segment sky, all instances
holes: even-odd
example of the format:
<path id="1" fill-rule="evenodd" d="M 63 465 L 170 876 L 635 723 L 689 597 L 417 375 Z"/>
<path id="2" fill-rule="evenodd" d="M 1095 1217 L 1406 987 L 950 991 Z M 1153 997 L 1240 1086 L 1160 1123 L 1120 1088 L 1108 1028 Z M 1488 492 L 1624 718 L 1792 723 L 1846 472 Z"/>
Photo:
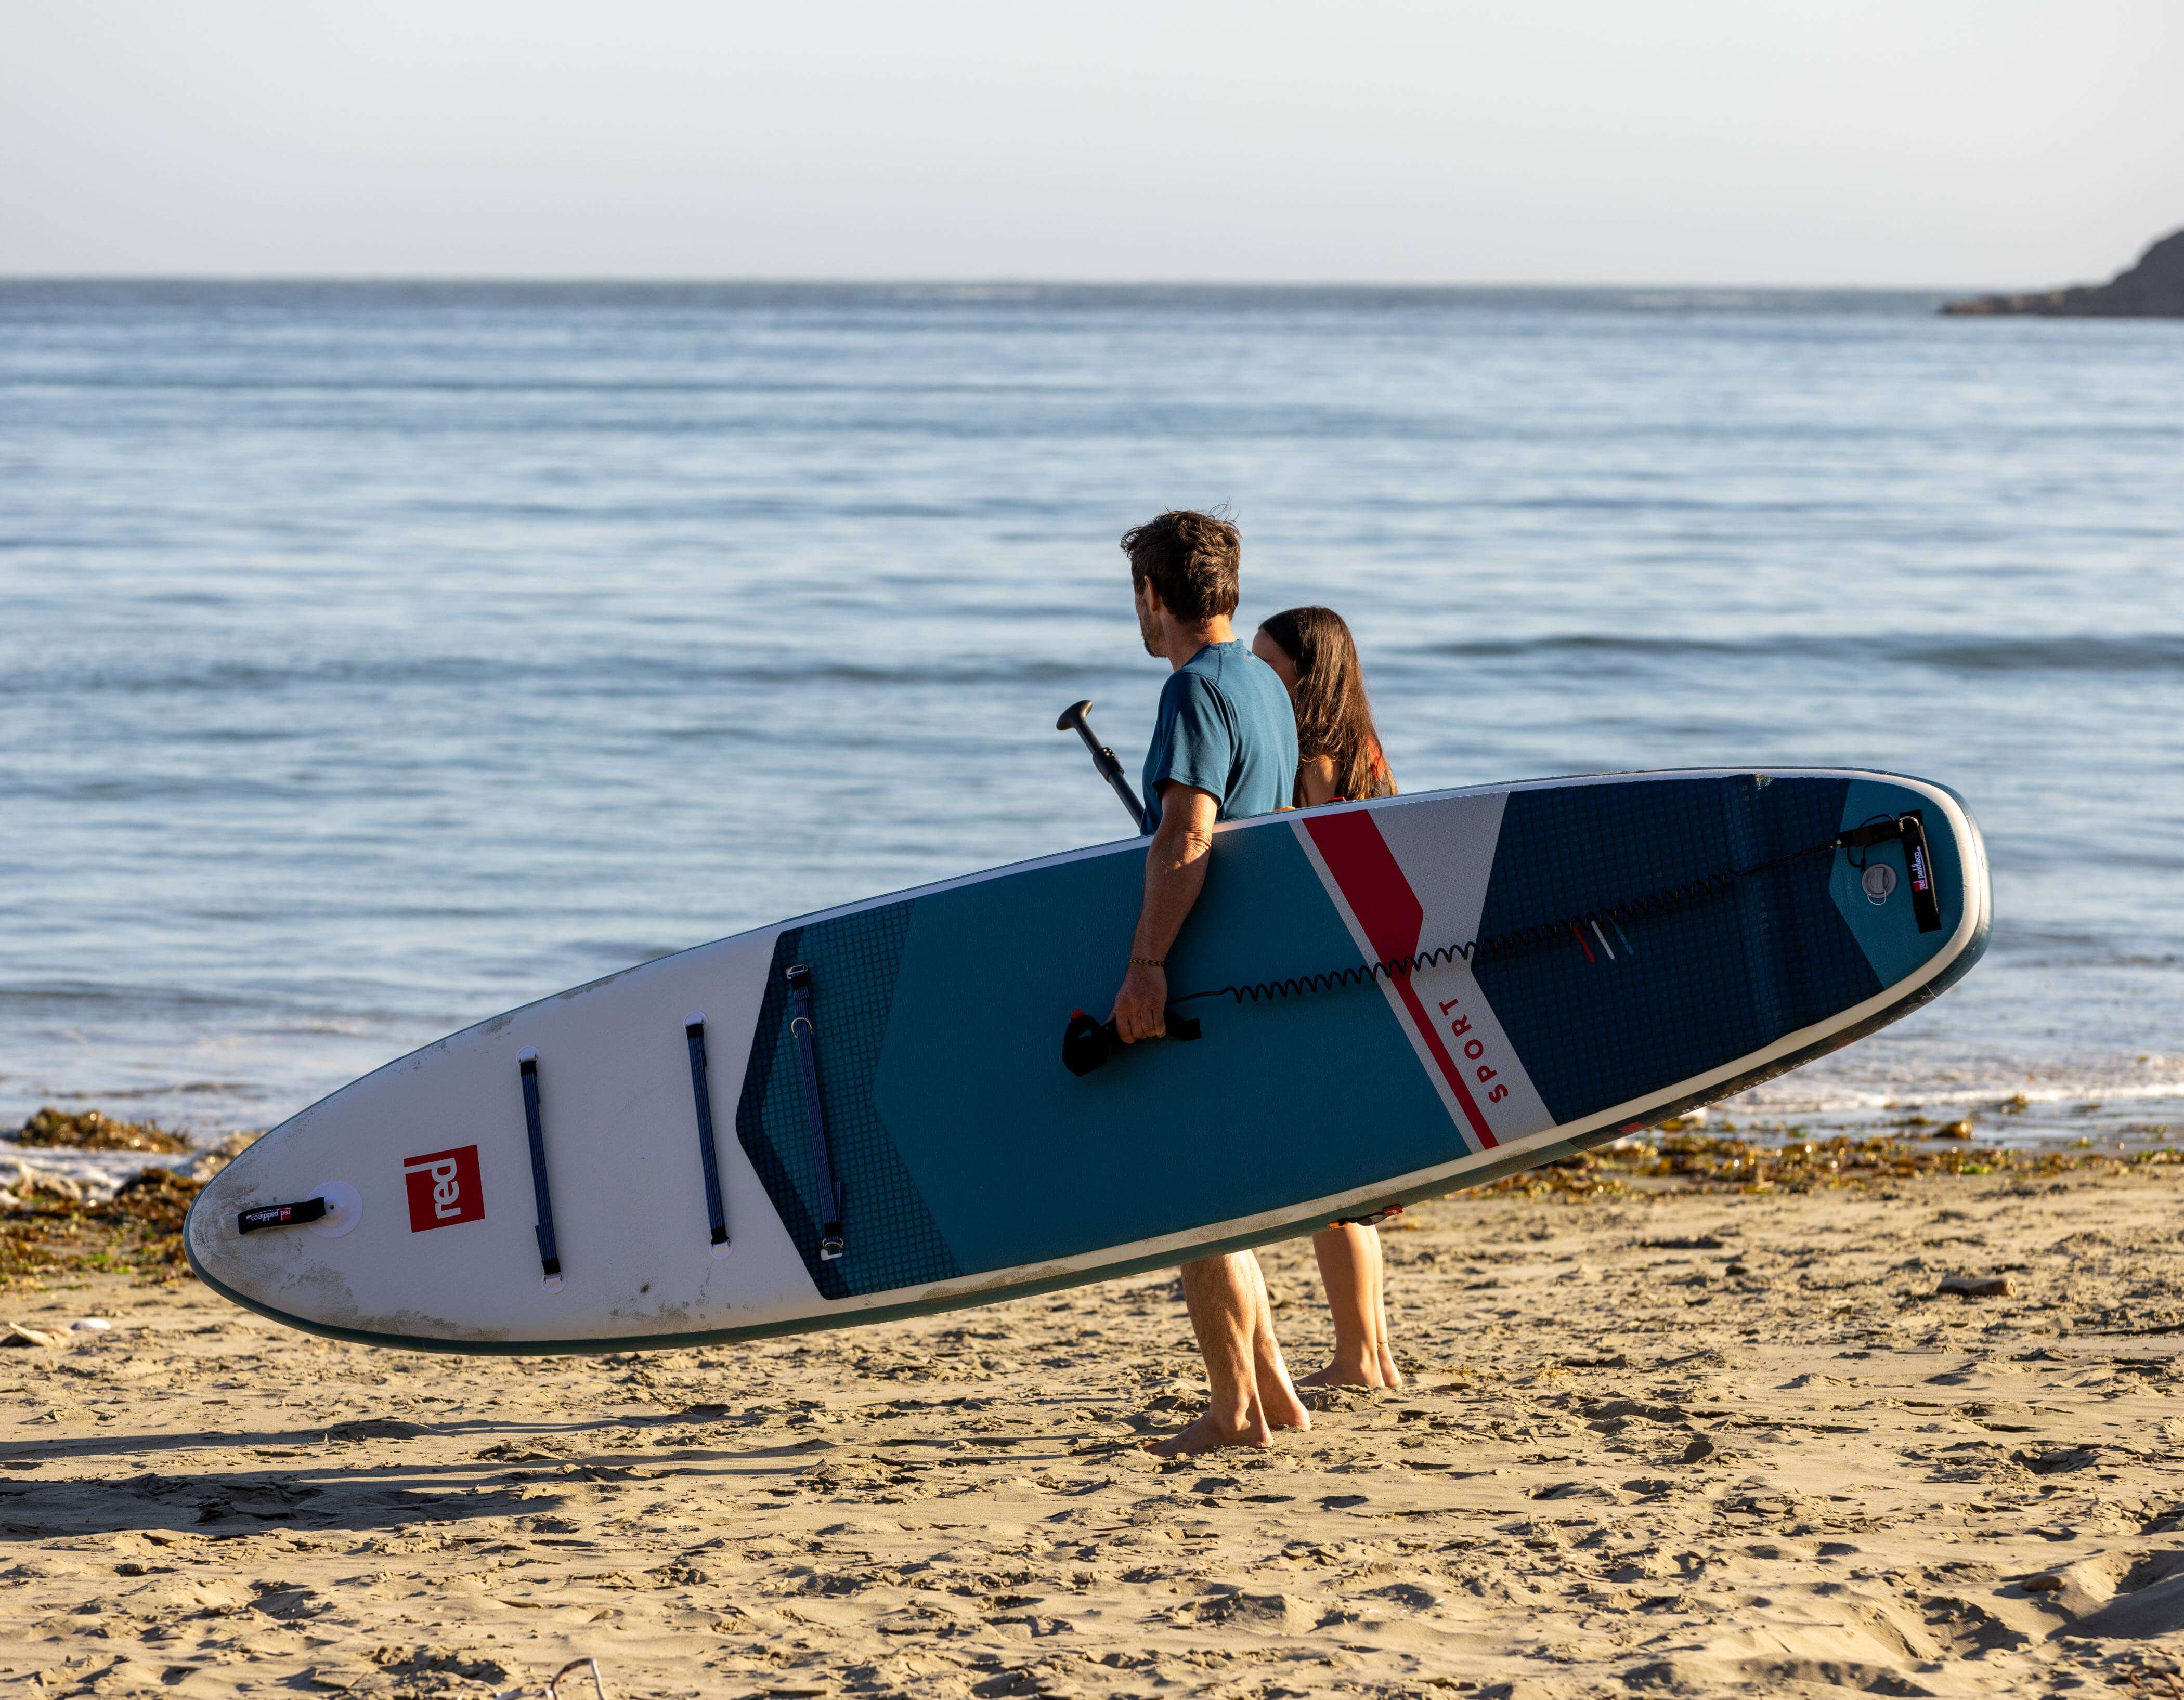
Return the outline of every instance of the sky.
<path id="1" fill-rule="evenodd" d="M 690 0 L 0 0 L 0 275 L 969 278 L 2038 286 L 2106 277 L 2184 219 L 2184 5 L 2168 0 L 1386 0 L 1020 3 Z"/>

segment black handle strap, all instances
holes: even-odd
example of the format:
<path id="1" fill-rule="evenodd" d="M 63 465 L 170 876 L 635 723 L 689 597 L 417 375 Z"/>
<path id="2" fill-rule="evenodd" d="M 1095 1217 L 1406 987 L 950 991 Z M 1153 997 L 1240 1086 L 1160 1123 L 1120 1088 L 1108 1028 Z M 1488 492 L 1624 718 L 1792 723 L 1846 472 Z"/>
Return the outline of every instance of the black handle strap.
<path id="1" fill-rule="evenodd" d="M 1942 920 L 1932 866 L 1930 848 L 1921 810 L 1913 809 L 1897 816 L 1869 822 L 1842 832 L 1836 842 L 1836 847 L 1862 850 L 1888 841 L 1903 842 L 1913 913 L 1919 932 L 1941 931 Z"/>
<path id="2" fill-rule="evenodd" d="M 794 1005 L 790 1026 L 798 1043 L 806 1108 L 812 1173 L 823 1216 L 819 1255 L 822 1262 L 838 1259 L 844 1253 L 841 1191 L 832 1172 L 816 1058 L 816 1031 L 812 1017 L 812 974 L 808 965 L 792 964 L 785 973 Z"/>
<path id="3" fill-rule="evenodd" d="M 558 1287 L 561 1278 L 544 1147 L 537 1051 L 526 1049 L 518 1058 L 524 1103 L 537 1222 L 535 1231 L 544 1278 L 549 1289 Z"/>
<path id="4" fill-rule="evenodd" d="M 1082 1078 L 1102 1066 L 1124 1047 L 1114 1021 L 1098 1022 L 1081 1009 L 1074 1012 L 1064 1032 L 1061 1059 L 1072 1073 Z M 1166 1036 L 1184 1042 L 1198 1040 L 1203 1032 L 1201 1019 L 1184 1015 L 1171 1007 L 1166 1015 Z"/>
<path id="5" fill-rule="evenodd" d="M 1921 811 L 1912 810 L 1899 817 L 1914 914 L 1919 931 L 1923 933 L 1941 931 L 1942 920 L 1928 842 Z"/>
<path id="6" fill-rule="evenodd" d="M 327 1203 L 322 1197 L 304 1201 L 255 1207 L 242 1211 L 237 1219 L 237 1231 L 245 1235 L 266 1229 L 319 1220 L 327 1214 Z"/>
<path id="7" fill-rule="evenodd" d="M 709 1086 L 703 1014 L 694 1014 L 686 1019 L 685 1031 L 695 1108 L 711 1246 L 724 1248 L 730 1242 L 720 1180 Z"/>

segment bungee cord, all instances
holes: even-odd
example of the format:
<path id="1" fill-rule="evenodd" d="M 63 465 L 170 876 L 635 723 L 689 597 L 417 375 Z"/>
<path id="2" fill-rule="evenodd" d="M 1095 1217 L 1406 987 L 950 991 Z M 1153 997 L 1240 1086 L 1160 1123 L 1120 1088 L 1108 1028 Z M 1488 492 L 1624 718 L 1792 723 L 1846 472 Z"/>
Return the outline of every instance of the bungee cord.
<path id="1" fill-rule="evenodd" d="M 1590 957 L 1582 929 L 1591 927 L 1605 947 L 1604 926 L 1613 926 L 1629 946 L 1623 923 L 1641 923 L 1725 892 L 1739 883 L 1811 858 L 1897 841 L 1906 842 L 1914 902 L 1921 931 L 1939 927 L 1938 905 L 1932 889 L 1930 858 L 1922 816 L 1915 811 L 1893 816 L 1875 817 L 1829 840 L 1752 864 L 1686 881 L 1637 897 L 1462 942 L 1332 969 L 1196 990 L 1171 998 L 1168 1008 L 1225 996 L 1241 1006 L 1407 979 L 1420 972 L 1575 937 Z M 1080 1076 L 1101 1065 L 1122 1043 L 1112 1023 L 1101 1024 L 1078 1010 L 1064 1034 L 1064 1064 Z M 1170 1014 L 1169 1036 L 1192 1041 L 1200 1036 L 1199 1019 Z"/>

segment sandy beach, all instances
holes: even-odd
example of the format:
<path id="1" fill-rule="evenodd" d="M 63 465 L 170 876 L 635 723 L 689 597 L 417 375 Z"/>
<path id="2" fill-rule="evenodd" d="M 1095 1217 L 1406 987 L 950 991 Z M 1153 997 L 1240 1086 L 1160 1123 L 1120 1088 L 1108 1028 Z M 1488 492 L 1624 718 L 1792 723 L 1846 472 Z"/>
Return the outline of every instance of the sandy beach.
<path id="1" fill-rule="evenodd" d="M 2110 4 L 1099 6 L 46 3 L 1 11 L 0 296 L 0 1700 L 1800 1700 L 1868 1695 L 2184 1700 L 2184 192 L 2176 165 L 2184 0 Z M 1460 1181 L 1384 1220 L 1386 1340 L 1367 1246 L 1329 1236 L 1345 1369 L 1402 1386 L 1322 1386 L 1337 1342 L 1312 1233 Z M 569 1342 L 671 1347 L 524 1358 L 407 1347 Z M 1213 1269 L 1146 1265 L 1306 1229 Z M 1304 1409 L 1270 1369 L 1265 1299 Z M 322 1339 L 221 1294 L 370 1341 Z"/>
<path id="2" fill-rule="evenodd" d="M 1202 1386 L 1173 1278 L 1153 1276 L 910 1324 L 652 1355 L 525 1360 L 406 1355 L 320 1341 L 270 1325 L 183 1280 L 68 1271 L 14 1277 L 0 1312 L 40 1340 L 0 1355 L 0 1690 L 58 1693 L 536 1693 L 566 1661 L 595 1656 L 611 1695 L 1468 1693 L 1537 1697 L 1660 1692 L 2043 1693 L 2111 1682 L 2136 1695 L 2184 1692 L 2184 1166 L 2161 1158 L 1972 1175 L 1879 1173 L 1860 1187 L 1749 1191 L 1750 1177 L 1465 1195 L 1415 1210 L 1387 1239 L 1395 1331 L 1413 1382 L 1396 1393 L 1318 1395 L 1312 1428 L 1268 1449 L 1161 1464 L 1139 1446 L 1188 1419 Z M 1294 1369 L 1315 1368 L 1329 1336 L 1303 1242 L 1265 1254 Z M 2008 1286 L 1994 1297 L 1940 1292 L 1951 1276 Z"/>

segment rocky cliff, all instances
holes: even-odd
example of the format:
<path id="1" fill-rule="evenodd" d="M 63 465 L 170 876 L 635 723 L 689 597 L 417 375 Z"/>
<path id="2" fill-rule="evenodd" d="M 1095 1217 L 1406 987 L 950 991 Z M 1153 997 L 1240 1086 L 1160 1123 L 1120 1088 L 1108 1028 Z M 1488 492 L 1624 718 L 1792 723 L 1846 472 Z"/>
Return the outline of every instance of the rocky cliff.
<path id="1" fill-rule="evenodd" d="M 1945 314 L 2030 314 L 2048 316 L 2146 316 L 2184 317 L 2184 229 L 2156 241 L 2132 266 L 2106 284 L 2080 286 L 2035 293 L 1978 297 L 1949 302 L 1940 309 Z"/>

